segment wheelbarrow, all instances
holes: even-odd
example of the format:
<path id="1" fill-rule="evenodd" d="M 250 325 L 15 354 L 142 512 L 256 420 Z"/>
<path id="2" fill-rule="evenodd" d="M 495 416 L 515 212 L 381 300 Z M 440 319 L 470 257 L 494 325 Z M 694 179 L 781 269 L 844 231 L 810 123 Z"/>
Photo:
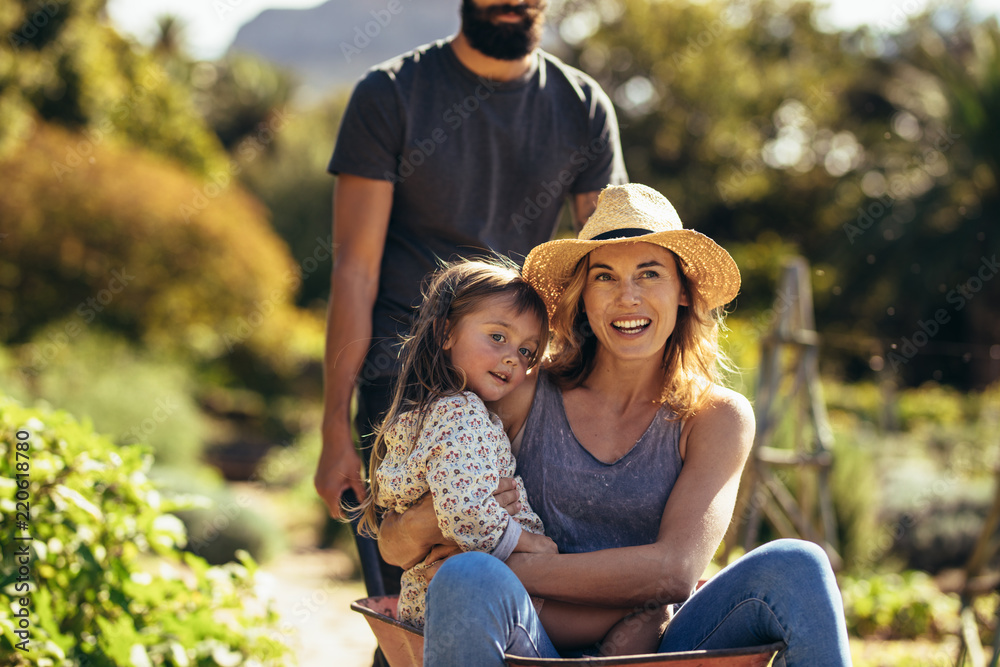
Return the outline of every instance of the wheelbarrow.
<path id="1" fill-rule="evenodd" d="M 785 647 L 783 641 L 769 645 L 741 648 L 627 656 L 571 658 L 558 659 L 505 656 L 506 664 L 512 667 L 540 667 L 546 665 L 562 667 L 582 666 L 593 667 L 607 667 L 625 665 L 632 667 L 766 667 L 776 653 Z M 351 604 L 352 610 L 363 614 L 370 626 L 387 661 L 391 667 L 422 667 L 424 638 L 420 630 L 396 619 L 398 596 L 378 596 L 357 600 Z"/>

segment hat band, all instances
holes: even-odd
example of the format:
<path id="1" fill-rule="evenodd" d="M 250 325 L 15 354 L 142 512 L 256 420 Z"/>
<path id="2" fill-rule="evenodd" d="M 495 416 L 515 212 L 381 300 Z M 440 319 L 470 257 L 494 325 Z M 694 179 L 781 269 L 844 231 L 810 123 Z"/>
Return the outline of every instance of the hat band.
<path id="1" fill-rule="evenodd" d="M 635 237 L 654 233 L 650 230 L 639 228 L 622 228 L 605 232 L 591 238 L 590 240 L 610 240 Z"/>

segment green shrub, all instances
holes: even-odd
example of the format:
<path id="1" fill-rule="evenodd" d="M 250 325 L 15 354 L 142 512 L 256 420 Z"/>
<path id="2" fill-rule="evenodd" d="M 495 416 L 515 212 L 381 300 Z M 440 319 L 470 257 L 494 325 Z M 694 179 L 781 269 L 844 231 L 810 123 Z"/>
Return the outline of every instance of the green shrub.
<path id="1" fill-rule="evenodd" d="M 347 99 L 345 95 L 338 95 L 309 110 L 297 111 L 266 151 L 253 161 L 248 161 L 240 176 L 246 187 L 271 210 L 273 228 L 286 242 L 301 270 L 302 284 L 298 297 L 300 305 L 311 307 L 318 303 L 324 304 L 329 294 L 329 280 L 332 263 L 330 249 L 332 226 L 332 196 L 334 177 L 326 173 Z M 242 148 L 236 147 L 235 154 L 240 156 Z"/>
<path id="2" fill-rule="evenodd" d="M 876 636 L 883 639 L 939 638 L 957 632 L 960 603 L 957 595 L 942 593 L 929 575 L 923 572 L 912 571 L 868 576 L 863 578 L 841 577 L 840 586 L 843 596 L 848 632 L 856 636 Z"/>
<path id="3" fill-rule="evenodd" d="M 885 395 L 878 385 L 868 382 L 861 382 L 849 384 L 826 381 L 823 385 L 824 398 L 828 412 L 832 419 L 841 414 L 850 416 L 860 420 L 877 426 L 883 424 L 886 418 Z"/>
<path id="4" fill-rule="evenodd" d="M 849 425 L 838 419 L 830 418 L 834 436 L 834 462 L 830 477 L 830 485 L 835 514 L 840 551 L 845 569 L 850 571 L 858 567 L 866 570 L 870 565 L 871 545 L 877 543 L 880 500 L 878 478 L 871 447 L 874 437 L 853 424 Z"/>
<path id="5" fill-rule="evenodd" d="M 900 393 L 897 408 L 901 429 L 912 430 L 922 425 L 931 424 L 941 426 L 956 426 L 961 424 L 966 416 L 965 412 L 966 394 L 954 388 L 933 383 L 928 383 L 917 389 L 911 389 Z"/>
<path id="6" fill-rule="evenodd" d="M 254 500 L 250 494 L 228 487 L 215 470 L 207 467 L 194 476 L 189 468 L 157 467 L 151 471 L 151 477 L 165 496 L 194 497 L 203 500 L 195 506 L 173 512 L 185 524 L 187 539 L 186 549 L 213 564 L 222 564 L 236 560 L 239 552 L 247 552 L 256 562 L 266 562 L 283 548 L 282 529 L 265 514 L 255 510 L 253 506 Z"/>
<path id="7" fill-rule="evenodd" d="M 119 447 L 63 412 L 49 413 L 23 407 L 0 396 L 0 508 L 5 519 L 4 575 L 0 587 L 0 654 L 10 657 L 14 665 L 57 665 L 107 667 L 122 665 L 288 665 L 289 651 L 278 639 L 276 612 L 254 594 L 256 566 L 250 556 L 224 567 L 210 567 L 204 560 L 179 549 L 186 542 L 182 523 L 170 513 L 177 505 L 164 499 L 147 477 L 151 459 L 146 448 L 138 445 Z M 22 546 L 29 545 L 27 556 L 20 553 Z"/>
<path id="8" fill-rule="evenodd" d="M 53 162 L 81 137 L 40 123 L 19 158 L 0 161 L 0 181 L 8 186 L 0 202 L 0 216 L 8 233 L 0 248 L 0 342 L 23 344 L 55 320 L 64 323 L 59 330 L 46 335 L 44 344 L 28 346 L 26 366 L 34 369 L 47 364 L 52 349 L 69 345 L 94 323 L 158 350 L 177 351 L 199 360 L 222 358 L 242 349 L 250 353 L 251 361 L 277 369 L 296 369 L 304 360 L 321 358 L 323 322 L 319 317 L 290 306 L 301 279 L 285 245 L 268 224 L 266 212 L 257 200 L 235 184 L 229 170 L 206 182 L 142 150 L 120 148 L 109 142 L 95 144 L 90 160 L 59 174 L 59 187 L 52 188 Z"/>
<path id="9" fill-rule="evenodd" d="M 122 337 L 88 330 L 67 346 L 58 348 L 31 383 L 33 398 L 44 400 L 81 418 L 91 418 L 97 431 L 108 435 L 118 444 L 133 444 L 142 442 L 151 446 L 157 464 L 191 467 L 201 465 L 203 444 L 208 434 L 207 425 L 193 397 L 194 382 L 185 366 L 169 359 L 159 359 L 137 349 Z M 42 345 L 47 332 L 60 329 L 60 322 L 40 333 L 33 344 Z"/>

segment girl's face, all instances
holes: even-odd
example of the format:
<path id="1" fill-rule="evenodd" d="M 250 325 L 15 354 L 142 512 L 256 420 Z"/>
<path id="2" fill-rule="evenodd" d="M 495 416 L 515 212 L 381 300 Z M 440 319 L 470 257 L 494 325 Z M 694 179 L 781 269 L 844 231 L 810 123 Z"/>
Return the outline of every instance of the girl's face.
<path id="1" fill-rule="evenodd" d="M 467 380 L 467 389 L 477 394 L 486 402 L 496 401 L 508 394 L 524 381 L 528 367 L 538 354 L 541 337 L 541 320 L 532 311 L 517 312 L 510 297 L 498 295 L 484 300 L 478 308 L 454 322 L 449 321 L 449 332 L 443 348 L 449 355 L 451 362 L 465 373 Z"/>
<path id="2" fill-rule="evenodd" d="M 590 325 L 602 347 L 618 359 L 662 359 L 666 344 L 675 327 L 678 307 L 689 305 L 689 298 L 681 283 L 675 257 L 672 252 L 658 245 L 640 242 L 602 246 L 589 254 L 589 267 L 583 294 L 584 307 Z"/>

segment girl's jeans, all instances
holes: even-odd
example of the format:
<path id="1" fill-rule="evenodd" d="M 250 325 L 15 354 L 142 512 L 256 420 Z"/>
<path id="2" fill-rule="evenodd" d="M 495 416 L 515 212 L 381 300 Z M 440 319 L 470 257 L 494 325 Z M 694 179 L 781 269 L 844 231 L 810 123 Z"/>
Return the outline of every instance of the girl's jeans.
<path id="1" fill-rule="evenodd" d="M 784 641 L 788 647 L 774 660 L 775 667 L 807 666 L 814 667 L 851 665 L 842 599 L 826 554 L 813 543 L 797 540 L 778 540 L 755 549 L 717 574 L 684 603 L 669 624 L 658 651 L 662 652 L 749 647 Z M 478 552 L 467 552 L 448 559 L 431 582 L 427 598 L 424 667 L 503 667 L 505 653 L 521 656 L 555 658 L 560 657 L 543 630 L 525 589 L 510 569 L 494 557 Z"/>

